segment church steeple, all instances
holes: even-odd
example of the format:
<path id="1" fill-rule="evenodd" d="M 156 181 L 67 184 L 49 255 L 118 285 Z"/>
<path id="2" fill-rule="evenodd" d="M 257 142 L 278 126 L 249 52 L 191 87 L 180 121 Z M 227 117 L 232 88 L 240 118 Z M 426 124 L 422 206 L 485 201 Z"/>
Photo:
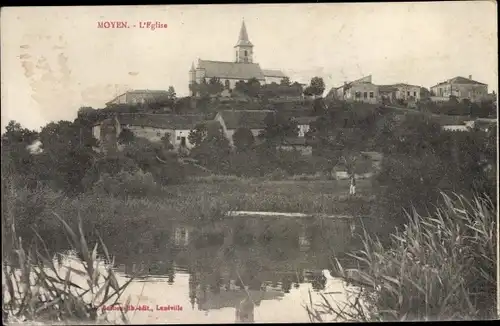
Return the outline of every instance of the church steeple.
<path id="1" fill-rule="evenodd" d="M 249 40 L 247 31 L 246 26 L 243 19 L 242 23 L 237 44 L 235 46 L 236 52 L 236 56 L 235 61 L 238 63 L 253 63 L 253 44 Z"/>
<path id="2" fill-rule="evenodd" d="M 237 41 L 236 47 L 239 46 L 248 46 L 253 47 L 253 44 L 249 41 L 248 34 L 246 28 L 246 26 L 244 21 L 243 19 L 239 35 L 238 43 Z"/>

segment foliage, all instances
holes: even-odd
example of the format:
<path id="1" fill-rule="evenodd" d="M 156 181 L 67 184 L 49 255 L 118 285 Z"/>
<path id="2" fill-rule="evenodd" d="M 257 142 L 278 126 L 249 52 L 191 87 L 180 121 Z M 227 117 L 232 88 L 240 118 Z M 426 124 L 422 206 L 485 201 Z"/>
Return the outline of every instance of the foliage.
<path id="1" fill-rule="evenodd" d="M 324 93 L 325 87 L 324 80 L 320 77 L 313 77 L 311 80 L 310 85 L 306 87 L 304 91 L 304 95 L 309 96 L 320 96 Z"/>
<path id="2" fill-rule="evenodd" d="M 124 128 L 123 128 L 119 135 L 118 140 L 119 143 L 122 144 L 128 144 L 132 143 L 135 139 L 135 135 L 134 134 L 130 129 Z"/>
<path id="3" fill-rule="evenodd" d="M 268 114 L 265 119 L 265 126 L 260 136 L 268 142 L 274 144 L 278 143 L 287 137 L 298 137 L 298 125 L 296 121 L 288 118 L 280 112 L 273 113 Z"/>
<path id="4" fill-rule="evenodd" d="M 253 135 L 250 129 L 246 128 L 239 128 L 234 132 L 233 137 L 233 141 L 235 146 L 238 151 L 242 152 L 251 149 L 255 142 L 254 136 Z"/>
<path id="5" fill-rule="evenodd" d="M 213 126 L 207 129 L 206 137 L 196 146 L 191 150 L 191 156 L 195 159 L 199 161 L 201 165 L 205 166 L 212 170 L 219 171 L 225 171 L 228 167 L 228 158 L 231 152 L 231 149 L 229 141 L 225 136 L 220 125 L 217 125 L 217 127 Z"/>
<path id="6" fill-rule="evenodd" d="M 189 133 L 188 138 L 189 142 L 195 146 L 195 147 L 200 145 L 206 137 L 207 135 L 207 127 L 206 123 L 200 123 L 195 126 L 195 128 Z"/>
<path id="7" fill-rule="evenodd" d="M 482 131 L 456 132 L 442 131 L 440 127 L 429 119 L 423 116 L 417 116 L 406 120 L 397 126 L 385 126 L 391 130 L 381 134 L 379 140 L 380 150 L 384 155 L 382 170 L 375 180 L 379 187 L 380 203 L 373 213 L 379 216 L 385 216 L 388 223 L 398 227 L 404 224 L 401 214 L 402 209 L 407 209 L 411 204 L 419 213 L 426 212 L 428 203 L 438 200 L 440 190 L 446 192 L 459 192 L 471 199 L 473 192 L 485 193 L 491 198 L 495 198 L 496 180 L 496 146 L 493 145 L 496 138 L 496 129 L 487 133 Z M 388 233 L 393 228 L 386 228 Z"/>
<path id="8" fill-rule="evenodd" d="M 130 197 L 149 198 L 156 196 L 160 193 L 160 185 L 155 180 L 151 173 L 145 173 L 140 170 L 133 172 L 121 171 L 115 175 L 105 174 L 101 174 L 99 179 L 93 186 L 92 191 L 97 194 L 108 195 L 126 198 Z"/>
<path id="9" fill-rule="evenodd" d="M 290 78 L 289 77 L 285 77 L 281 79 L 280 84 L 281 85 L 286 86 L 290 86 L 291 84 Z"/>
<path id="10" fill-rule="evenodd" d="M 163 185 L 181 182 L 184 178 L 184 168 L 178 161 L 176 154 L 168 151 L 163 144 L 157 143 L 153 143 L 145 139 L 138 138 L 134 143 L 126 147 L 123 151 L 123 156 L 132 159 L 142 171 L 151 173 L 157 182 Z"/>
<path id="11" fill-rule="evenodd" d="M 487 319 L 496 317 L 496 226 L 496 210 L 493 203 L 482 196 L 477 196 L 470 203 L 464 196 L 457 196 L 453 199 L 442 193 L 443 202 L 432 215 L 420 215 L 414 211 L 407 215 L 407 225 L 404 231 L 393 235 L 389 246 L 383 246 L 381 241 L 370 236 L 365 229 L 363 239 L 364 249 L 352 255 L 359 263 L 359 268 L 346 270 L 337 262 L 339 275 L 349 282 L 355 280 L 361 287 L 347 289 L 352 295 L 345 304 L 336 304 L 324 296 L 321 307 L 307 306 L 311 319 L 321 321 L 326 317 L 344 321 L 427 321 L 432 320 Z"/>

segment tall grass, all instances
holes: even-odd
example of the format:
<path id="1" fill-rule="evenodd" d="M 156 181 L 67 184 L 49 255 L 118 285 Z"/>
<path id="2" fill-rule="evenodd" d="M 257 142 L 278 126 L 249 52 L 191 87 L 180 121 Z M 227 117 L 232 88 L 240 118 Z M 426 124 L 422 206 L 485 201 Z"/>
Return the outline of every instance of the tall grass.
<path id="1" fill-rule="evenodd" d="M 17 236 L 15 223 L 11 224 L 12 246 L 12 255 L 3 251 L 2 260 L 2 311 L 4 323 L 24 322 L 106 322 L 107 318 L 101 308 L 106 305 L 110 306 L 117 305 L 126 287 L 132 282 L 133 277 L 120 286 L 113 270 L 113 260 L 109 254 L 106 246 L 100 237 L 98 242 L 92 247 L 88 245 L 83 232 L 81 218 L 79 222 L 78 232 L 75 233 L 63 219 L 57 216 L 58 220 L 63 224 L 64 233 L 67 237 L 71 247 L 76 254 L 76 261 L 70 266 L 61 264 L 60 260 L 54 258 L 41 236 L 34 230 L 37 239 L 30 248 L 27 248 L 21 237 Z M 98 256 L 99 247 L 103 253 L 107 266 L 100 266 L 101 260 Z M 129 323 L 125 314 L 122 310 L 122 322 Z M 75 281 L 73 276 L 77 277 L 81 282 Z M 130 296 L 125 304 L 129 304 Z"/>
<path id="2" fill-rule="evenodd" d="M 363 239 L 364 249 L 350 255 L 359 262 L 359 268 L 344 270 L 337 260 L 337 266 L 340 276 L 349 281 L 355 278 L 361 286 L 349 289 L 350 297 L 347 303 L 339 304 L 326 297 L 319 306 L 310 304 L 307 308 L 311 321 L 319 321 L 329 318 L 336 320 L 361 321 L 458 320 L 463 320 L 496 318 L 496 210 L 491 200 L 476 197 L 470 202 L 462 196 L 450 197 L 442 193 L 443 202 L 431 216 L 420 216 L 414 212 L 408 215 L 408 223 L 404 231 L 393 235 L 390 246 L 384 247 L 379 240 L 371 237 L 365 229 Z"/>

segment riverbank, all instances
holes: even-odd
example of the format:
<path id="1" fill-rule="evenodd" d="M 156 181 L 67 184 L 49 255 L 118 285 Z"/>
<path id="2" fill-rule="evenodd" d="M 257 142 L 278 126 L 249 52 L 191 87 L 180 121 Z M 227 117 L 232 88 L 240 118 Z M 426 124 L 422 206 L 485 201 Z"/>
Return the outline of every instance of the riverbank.
<path id="1" fill-rule="evenodd" d="M 71 198 L 60 192 L 55 192 L 44 186 L 31 190 L 25 188 L 11 187 L 7 191 L 4 210 L 7 224 L 15 217 L 17 231 L 24 237 L 28 237 L 33 226 L 41 235 L 47 235 L 52 245 L 58 247 L 66 240 L 52 236 L 60 231 L 61 226 L 56 214 L 66 220 L 70 226 L 76 227 L 77 217 L 81 216 L 86 231 L 92 239 L 96 239 L 93 230 L 98 230 L 104 240 L 116 238 L 125 239 L 129 237 L 150 238 L 152 233 L 161 232 L 171 228 L 171 223 L 181 221 L 194 221 L 198 223 L 220 218 L 226 212 L 231 210 L 353 215 L 367 215 L 374 198 L 371 193 L 371 180 L 359 180 L 358 185 L 358 194 L 354 196 L 347 196 L 349 184 L 347 180 L 320 180 L 296 181 L 292 180 L 276 181 L 253 179 L 221 177 L 203 181 L 199 180 L 160 188 L 154 196 L 142 197 L 118 197 L 98 192 L 87 192 Z"/>

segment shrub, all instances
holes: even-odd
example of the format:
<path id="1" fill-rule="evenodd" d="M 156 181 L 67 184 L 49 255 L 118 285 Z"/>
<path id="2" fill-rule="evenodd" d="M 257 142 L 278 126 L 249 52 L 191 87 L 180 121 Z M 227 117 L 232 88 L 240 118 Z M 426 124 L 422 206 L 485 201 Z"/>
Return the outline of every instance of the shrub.
<path id="1" fill-rule="evenodd" d="M 445 202 L 430 216 L 422 216 L 414 212 L 410 215 L 404 232 L 394 234 L 390 246 L 384 247 L 378 239 L 372 239 L 365 230 L 363 238 L 364 250 L 351 255 L 360 264 L 358 269 L 344 270 L 337 261 L 340 276 L 349 282 L 355 274 L 362 287 L 350 291 L 356 296 L 345 303 L 344 307 L 335 306 L 324 296 L 323 308 L 308 307 L 311 319 L 320 319 L 325 315 L 348 320 L 379 321 L 474 319 L 496 317 L 496 210 L 490 200 L 476 198 L 470 203 L 462 195 L 453 200 L 442 193 Z"/>
<path id="2" fill-rule="evenodd" d="M 109 174 L 102 174 L 99 180 L 94 185 L 93 190 L 98 193 L 121 197 L 144 197 L 157 195 L 161 189 L 151 173 L 146 173 L 140 170 L 136 172 L 131 172 L 123 171 L 113 176 Z"/>

